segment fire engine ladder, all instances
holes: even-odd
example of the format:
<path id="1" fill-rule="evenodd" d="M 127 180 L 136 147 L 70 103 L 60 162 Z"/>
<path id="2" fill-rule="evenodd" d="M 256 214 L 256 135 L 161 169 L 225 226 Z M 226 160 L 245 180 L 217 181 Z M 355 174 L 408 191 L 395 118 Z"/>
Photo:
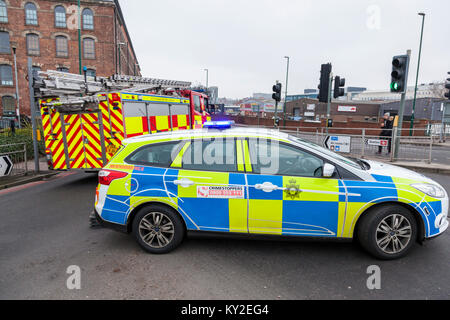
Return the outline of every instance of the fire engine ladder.
<path id="1" fill-rule="evenodd" d="M 70 111 L 83 110 L 99 103 L 98 94 L 104 93 L 124 91 L 125 90 L 130 93 L 151 92 L 159 93 L 165 90 L 172 90 L 175 94 L 177 89 L 186 89 L 192 86 L 190 82 L 174 80 L 168 80 L 133 76 L 115 75 L 111 77 L 93 77 L 50 70 L 48 71 L 39 71 L 37 77 L 34 75 L 34 86 L 36 98 L 55 97 L 60 97 L 58 101 L 46 103 L 45 106 Z"/>

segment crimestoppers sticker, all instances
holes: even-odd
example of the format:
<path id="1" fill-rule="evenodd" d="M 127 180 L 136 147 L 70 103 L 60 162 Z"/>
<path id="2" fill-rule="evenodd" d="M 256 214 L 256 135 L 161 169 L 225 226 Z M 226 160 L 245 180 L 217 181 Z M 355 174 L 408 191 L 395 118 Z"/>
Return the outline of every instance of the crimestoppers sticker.
<path id="1" fill-rule="evenodd" d="M 223 198 L 240 199 L 244 199 L 244 186 L 197 186 L 197 198 Z"/>

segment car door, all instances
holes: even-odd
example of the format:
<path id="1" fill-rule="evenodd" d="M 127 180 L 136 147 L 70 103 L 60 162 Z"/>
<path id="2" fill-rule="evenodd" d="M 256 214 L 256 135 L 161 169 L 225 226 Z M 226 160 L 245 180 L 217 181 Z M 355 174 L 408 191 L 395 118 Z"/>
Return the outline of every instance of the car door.
<path id="1" fill-rule="evenodd" d="M 345 215 L 346 193 L 342 183 L 337 177 L 329 178 L 322 178 L 322 169 L 325 162 L 319 157 L 295 146 L 274 140 L 253 139 L 249 140 L 249 149 L 252 173 L 247 174 L 249 193 L 249 211 L 248 215 L 249 233 L 309 236 L 325 236 L 332 237 L 337 235 L 340 222 Z"/>
<path id="2" fill-rule="evenodd" d="M 176 192 L 178 196 L 178 207 L 189 220 L 188 229 L 223 232 L 232 232 L 247 233 L 247 196 L 244 169 L 242 163 L 242 152 L 236 153 L 236 139 L 232 138 L 228 139 L 216 138 L 212 139 L 204 138 L 189 141 L 172 164 L 172 169 L 178 168 L 177 179 L 172 182 L 177 186 Z M 238 161 L 238 154 L 241 158 Z"/>

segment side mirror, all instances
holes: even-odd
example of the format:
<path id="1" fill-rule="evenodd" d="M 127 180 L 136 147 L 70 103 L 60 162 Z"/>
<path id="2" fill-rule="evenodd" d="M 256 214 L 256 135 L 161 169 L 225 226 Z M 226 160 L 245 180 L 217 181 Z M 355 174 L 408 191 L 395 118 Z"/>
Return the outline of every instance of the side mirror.
<path id="1" fill-rule="evenodd" d="M 334 165 L 327 163 L 325 163 L 323 167 L 323 177 L 328 178 L 332 177 L 334 174 L 336 169 Z"/>

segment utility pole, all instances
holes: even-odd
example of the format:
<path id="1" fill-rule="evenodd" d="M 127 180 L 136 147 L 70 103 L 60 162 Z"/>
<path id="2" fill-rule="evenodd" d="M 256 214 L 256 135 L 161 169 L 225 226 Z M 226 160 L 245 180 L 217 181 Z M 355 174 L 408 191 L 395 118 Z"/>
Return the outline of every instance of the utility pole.
<path id="1" fill-rule="evenodd" d="M 287 56 L 283 57 L 287 59 L 287 66 L 286 77 L 285 94 L 285 98 L 283 112 L 283 125 L 285 128 L 286 124 L 286 117 L 287 101 L 288 83 L 289 68 L 290 58 L 289 56 Z"/>
<path id="2" fill-rule="evenodd" d="M 412 132 L 414 124 L 415 114 L 416 99 L 417 95 L 418 81 L 420 66 L 421 54 L 422 48 L 423 36 L 425 17 L 425 13 L 418 13 L 418 15 L 422 16 L 422 23 L 420 40 L 419 51 L 417 69 L 415 87 L 413 103 L 412 111 L 412 115 L 410 125 L 410 136 L 412 136 Z"/>
<path id="3" fill-rule="evenodd" d="M 333 74 L 332 72 L 330 73 L 328 90 L 327 107 L 327 119 L 326 132 L 328 136 L 329 124 L 331 117 L 331 96 L 332 88 Z"/>
<path id="4" fill-rule="evenodd" d="M 79 64 L 79 73 L 81 76 L 82 72 L 82 58 L 81 39 L 81 7 L 80 0 L 78 0 L 78 38 Z"/>
<path id="5" fill-rule="evenodd" d="M 39 157 L 38 148 L 37 135 L 36 114 L 35 97 L 34 93 L 33 82 L 34 82 L 32 66 L 32 60 L 29 56 L 28 61 L 28 80 L 30 99 L 30 109 L 32 126 L 33 136 L 34 159 L 35 168 L 35 172 L 39 174 Z"/>
<path id="6" fill-rule="evenodd" d="M 15 77 L 15 81 L 16 99 L 16 103 L 17 105 L 16 110 L 16 114 L 18 118 L 18 124 L 19 128 L 21 128 L 21 124 L 20 107 L 20 98 L 19 91 L 18 78 L 17 65 L 16 50 L 17 48 L 15 43 L 12 47 L 14 58 Z"/>

